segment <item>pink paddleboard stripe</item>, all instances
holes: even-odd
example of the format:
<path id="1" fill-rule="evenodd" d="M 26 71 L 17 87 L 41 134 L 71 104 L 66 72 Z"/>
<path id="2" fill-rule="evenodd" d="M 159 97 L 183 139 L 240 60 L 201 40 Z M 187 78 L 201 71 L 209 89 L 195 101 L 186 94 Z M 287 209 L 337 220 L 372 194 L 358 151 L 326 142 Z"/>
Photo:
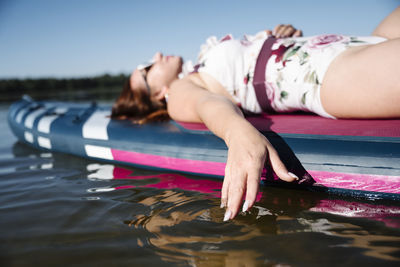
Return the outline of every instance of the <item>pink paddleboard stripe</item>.
<path id="1" fill-rule="evenodd" d="M 400 193 L 400 176 L 392 176 L 365 174 L 340 173 L 321 171 L 314 171 L 310 170 L 309 173 L 314 179 L 319 184 L 327 187 L 378 192 L 389 193 Z M 136 164 L 179 171 L 188 172 L 211 175 L 224 176 L 225 163 L 217 162 L 213 162 L 176 158 L 157 155 L 153 155 L 127 151 L 111 149 L 114 160 Z"/>
<path id="2" fill-rule="evenodd" d="M 206 161 L 185 159 L 177 158 L 155 155 L 146 154 L 134 152 L 111 149 L 114 160 L 131 163 L 135 164 L 168 169 L 186 172 L 192 172 L 204 174 L 223 176 L 224 175 L 225 163 L 219 162 L 210 162 Z"/>

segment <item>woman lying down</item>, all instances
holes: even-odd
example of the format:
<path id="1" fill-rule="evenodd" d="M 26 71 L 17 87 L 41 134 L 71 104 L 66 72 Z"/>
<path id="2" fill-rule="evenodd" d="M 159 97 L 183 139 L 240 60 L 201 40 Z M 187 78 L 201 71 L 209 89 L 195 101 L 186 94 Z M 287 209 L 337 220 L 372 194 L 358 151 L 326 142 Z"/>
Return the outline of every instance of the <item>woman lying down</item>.
<path id="1" fill-rule="evenodd" d="M 141 123 L 170 117 L 175 120 L 189 122 L 202 122 L 216 135 L 224 140 L 228 148 L 228 155 L 221 197 L 221 206 L 226 208 L 224 221 L 236 217 L 241 205 L 243 211 L 247 211 L 255 202 L 262 170 L 266 161 L 270 163 L 277 176 L 284 181 L 290 182 L 298 179 L 295 175 L 287 171 L 277 152 L 266 138 L 245 119 L 243 113 L 307 111 L 329 118 L 400 118 L 400 6 L 379 24 L 371 36 L 362 37 L 358 36 L 326 35 L 303 37 L 302 32 L 289 25 L 278 25 L 273 31 L 267 30 L 252 36 L 246 36 L 241 40 L 234 39 L 229 34 L 220 40 L 213 37 L 208 39 L 206 44 L 202 46 L 197 63 L 191 72 L 186 71 L 181 56 L 166 56 L 160 53 L 155 54 L 150 64 L 138 66 L 132 73 L 123 90 L 113 107 L 112 118 L 130 118 Z"/>

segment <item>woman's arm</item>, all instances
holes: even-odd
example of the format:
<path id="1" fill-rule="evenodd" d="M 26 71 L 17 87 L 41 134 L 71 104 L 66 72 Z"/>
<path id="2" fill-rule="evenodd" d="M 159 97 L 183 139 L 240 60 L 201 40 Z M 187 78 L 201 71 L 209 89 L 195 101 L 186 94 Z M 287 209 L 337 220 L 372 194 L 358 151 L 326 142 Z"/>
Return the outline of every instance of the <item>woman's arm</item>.
<path id="1" fill-rule="evenodd" d="M 382 21 L 373 32 L 372 35 L 383 37 L 389 39 L 391 39 L 400 38 L 400 7 L 398 7 Z"/>
<path id="2" fill-rule="evenodd" d="M 224 220 L 231 219 L 235 217 L 239 210 L 244 194 L 246 200 L 242 210 L 244 211 L 253 206 L 258 189 L 261 173 L 268 156 L 271 164 L 275 172 L 282 180 L 291 181 L 296 180 L 287 170 L 279 158 L 278 154 L 266 138 L 245 119 L 240 109 L 226 97 L 209 91 L 202 88 L 201 84 L 202 78 L 198 75 L 190 75 L 184 79 L 178 80 L 173 83 L 169 91 L 168 108 L 168 112 L 173 119 L 182 121 L 199 122 L 203 122 L 214 134 L 223 139 L 228 147 L 228 155 L 221 197 L 221 207 L 227 207 Z"/>

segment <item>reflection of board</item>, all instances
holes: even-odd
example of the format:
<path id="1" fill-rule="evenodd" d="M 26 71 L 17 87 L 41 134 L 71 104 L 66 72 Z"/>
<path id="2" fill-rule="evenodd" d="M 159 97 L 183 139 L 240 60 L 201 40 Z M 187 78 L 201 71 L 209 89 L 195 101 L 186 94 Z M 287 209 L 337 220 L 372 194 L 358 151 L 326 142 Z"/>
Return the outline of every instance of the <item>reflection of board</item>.
<path id="1" fill-rule="evenodd" d="M 163 123 L 153 123 L 145 125 L 135 125 L 127 121 L 109 120 L 110 107 L 85 104 L 78 104 L 59 102 L 35 102 L 28 98 L 24 98 L 10 107 L 8 120 L 11 128 L 20 141 L 38 148 L 119 163 L 148 168 L 163 169 L 217 177 L 223 177 L 227 152 L 226 146 L 222 140 L 216 137 L 201 124 L 185 124 L 172 121 Z M 274 115 L 252 118 L 248 118 L 271 142 L 275 146 L 288 169 L 301 177 L 300 183 L 311 185 L 319 190 L 334 191 L 356 195 L 362 195 L 381 198 L 400 199 L 400 120 L 332 120 L 306 114 L 294 114 L 292 115 Z M 265 179 L 274 179 L 267 165 Z"/>
<path id="2" fill-rule="evenodd" d="M 328 213 L 341 216 L 357 218 L 367 218 L 371 220 L 383 222 L 386 226 L 394 228 L 400 228 L 400 222 L 398 218 L 400 215 L 400 206 L 396 205 L 380 205 L 379 203 L 351 200 L 345 200 L 329 196 L 325 197 L 321 195 L 318 197 L 314 196 L 310 199 L 310 195 L 296 194 L 270 194 L 269 190 L 266 195 L 263 191 L 259 191 L 257 195 L 257 201 L 263 199 L 263 203 L 272 202 L 278 211 L 268 210 L 256 204 L 253 208 L 258 210 L 257 218 L 265 215 L 280 214 L 283 205 L 292 205 L 297 206 L 309 211 L 316 212 Z M 149 175 L 137 174 L 131 170 L 112 165 L 95 163 L 87 166 L 92 173 L 88 176 L 89 179 L 102 180 L 124 180 L 147 181 L 140 184 L 140 188 L 174 189 L 178 188 L 182 190 L 198 192 L 216 197 L 220 197 L 220 190 L 222 186 L 222 181 L 217 181 L 209 179 L 194 179 L 180 174 L 172 173 L 162 173 Z M 93 188 L 87 190 L 92 193 L 106 192 L 123 189 L 135 188 L 135 184 L 123 185 L 122 186 Z"/>

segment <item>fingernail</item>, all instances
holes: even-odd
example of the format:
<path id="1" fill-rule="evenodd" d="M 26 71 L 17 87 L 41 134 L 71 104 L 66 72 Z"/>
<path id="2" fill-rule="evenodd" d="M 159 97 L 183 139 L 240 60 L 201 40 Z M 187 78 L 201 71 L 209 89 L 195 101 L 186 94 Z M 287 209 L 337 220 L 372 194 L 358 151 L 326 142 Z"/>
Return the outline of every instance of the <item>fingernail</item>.
<path id="1" fill-rule="evenodd" d="M 227 199 L 225 198 L 221 198 L 221 201 L 220 208 L 222 208 L 226 207 L 227 203 Z"/>
<path id="2" fill-rule="evenodd" d="M 299 180 L 299 178 L 294 174 L 290 172 L 288 172 L 289 175 L 297 180 Z"/>
<path id="3" fill-rule="evenodd" d="M 246 212 L 248 209 L 249 203 L 247 199 L 244 203 L 242 208 L 242 212 Z"/>
<path id="4" fill-rule="evenodd" d="M 231 211 L 227 210 L 224 216 L 223 222 L 224 221 L 228 221 L 230 219 L 231 215 Z"/>

